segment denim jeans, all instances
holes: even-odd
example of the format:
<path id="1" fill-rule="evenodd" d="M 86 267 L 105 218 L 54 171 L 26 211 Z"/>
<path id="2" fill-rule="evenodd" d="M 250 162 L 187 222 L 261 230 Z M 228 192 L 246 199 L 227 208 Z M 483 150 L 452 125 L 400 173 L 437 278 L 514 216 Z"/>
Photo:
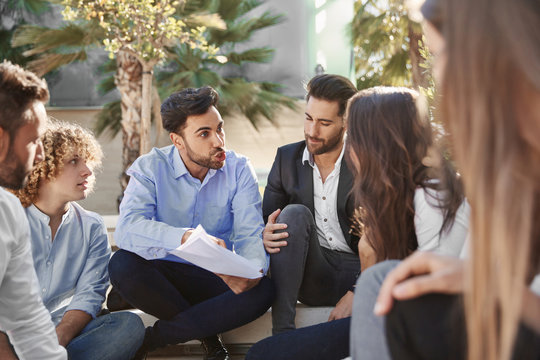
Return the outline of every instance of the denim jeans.
<path id="1" fill-rule="evenodd" d="M 363 272 L 359 278 L 356 285 L 355 292 L 352 315 L 350 341 L 350 353 L 353 360 L 361 359 L 364 360 L 387 360 L 391 359 L 385 335 L 384 317 L 374 315 L 373 310 L 381 286 L 387 274 L 401 262 L 397 260 L 389 260 L 373 265 Z"/>
<path id="2" fill-rule="evenodd" d="M 68 357 L 72 360 L 130 360 L 134 355 L 143 342 L 145 330 L 141 319 L 136 315 L 129 312 L 118 312 L 104 315 L 92 320 L 82 331 L 78 336 L 71 340 L 67 347 Z"/>
<path id="3" fill-rule="evenodd" d="M 278 334 L 262 340 L 252 346 L 246 356 L 245 360 L 284 360 L 288 359 L 293 360 L 339 360 L 348 356 L 349 352 L 349 338 L 350 318 L 345 318 L 298 329 Z"/>
<path id="4" fill-rule="evenodd" d="M 129 251 L 119 250 L 112 257 L 109 264 L 109 271 L 112 284 L 129 303 L 147 313 L 160 319 L 151 327 L 147 328 L 146 333 L 145 345 L 150 351 L 170 344 L 175 344 L 208 337 L 236 328 L 252 321 L 264 314 L 270 306 L 274 297 L 274 290 L 272 282 L 264 276 L 256 287 L 237 295 L 215 274 L 193 265 L 162 260 L 147 260 Z"/>

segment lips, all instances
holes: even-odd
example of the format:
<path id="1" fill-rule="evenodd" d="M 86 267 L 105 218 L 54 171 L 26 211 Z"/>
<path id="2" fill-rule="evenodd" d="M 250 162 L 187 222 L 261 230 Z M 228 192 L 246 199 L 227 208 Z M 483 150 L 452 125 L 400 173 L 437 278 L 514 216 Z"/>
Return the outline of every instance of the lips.
<path id="1" fill-rule="evenodd" d="M 85 191 L 87 188 L 88 182 L 86 181 L 84 181 L 76 185 L 79 187 L 83 188 Z"/>
<path id="2" fill-rule="evenodd" d="M 221 161 L 225 161 L 226 157 L 226 153 L 225 152 L 221 152 L 217 154 L 216 155 L 217 160 L 221 162 Z"/>

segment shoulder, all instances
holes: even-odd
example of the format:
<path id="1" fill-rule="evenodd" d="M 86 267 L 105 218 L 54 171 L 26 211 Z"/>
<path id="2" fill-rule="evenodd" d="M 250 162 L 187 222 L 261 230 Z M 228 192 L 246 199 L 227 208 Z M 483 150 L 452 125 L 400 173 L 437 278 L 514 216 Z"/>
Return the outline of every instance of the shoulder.
<path id="1" fill-rule="evenodd" d="M 0 217 L 6 225 L 14 224 L 14 223 L 14 220 L 19 220 L 21 215 L 24 216 L 24 211 L 22 206 L 18 198 L 14 195 L 3 188 L 0 187 Z M 17 221 L 15 223 L 19 223 Z"/>
<path id="2" fill-rule="evenodd" d="M 302 158 L 304 152 L 305 146 L 305 141 L 301 141 L 289 144 L 279 147 L 277 150 L 276 160 L 278 159 L 283 162 L 294 161 Z"/>
<path id="3" fill-rule="evenodd" d="M 88 227 L 94 231 L 98 229 L 102 230 L 106 229 L 104 221 L 101 215 L 95 212 L 84 209 L 82 206 L 75 202 L 72 202 L 71 204 L 74 215 L 82 223 L 83 227 Z"/>
<path id="4" fill-rule="evenodd" d="M 176 148 L 172 145 L 161 148 L 153 148 L 149 153 L 142 155 L 134 161 L 128 171 L 128 174 L 131 175 L 131 173 L 150 174 L 154 173 L 157 169 L 164 168 L 168 168 L 173 169 L 172 164 L 172 155 Z"/>
<path id="5" fill-rule="evenodd" d="M 283 153 L 281 154 L 291 155 L 298 154 L 302 155 L 305 148 L 305 141 L 303 140 L 298 142 L 292 143 L 282 146 L 278 148 L 278 152 Z"/>
<path id="6" fill-rule="evenodd" d="M 226 161 L 223 169 L 226 173 L 233 174 L 237 176 L 241 174 L 246 172 L 255 176 L 255 172 L 249 158 L 241 154 L 235 152 L 231 150 L 226 150 Z"/>

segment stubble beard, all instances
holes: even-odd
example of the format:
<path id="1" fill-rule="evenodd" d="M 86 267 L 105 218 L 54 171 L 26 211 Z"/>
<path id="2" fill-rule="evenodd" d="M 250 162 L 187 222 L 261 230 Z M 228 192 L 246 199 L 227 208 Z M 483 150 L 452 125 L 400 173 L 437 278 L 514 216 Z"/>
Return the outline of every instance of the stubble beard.
<path id="1" fill-rule="evenodd" d="M 307 148 L 310 154 L 315 155 L 320 155 L 334 150 L 340 146 L 343 139 L 344 131 L 345 131 L 343 127 L 340 132 L 336 136 L 329 139 L 325 142 L 323 141 L 322 143 L 315 147 L 308 142 L 309 135 L 305 134 L 305 139 Z"/>
<path id="2" fill-rule="evenodd" d="M 203 167 L 216 170 L 222 168 L 224 165 L 225 161 L 219 161 L 214 159 L 214 155 L 225 150 L 223 148 L 219 148 L 214 150 L 207 156 L 202 156 L 194 152 L 186 143 L 185 146 L 189 157 L 190 157 L 191 161 L 200 166 Z"/>
<path id="3" fill-rule="evenodd" d="M 19 161 L 11 146 L 6 157 L 6 161 L 0 165 L 0 186 L 13 190 L 19 190 L 23 188 L 26 184 L 31 171 L 31 169 L 26 169 L 25 164 Z"/>

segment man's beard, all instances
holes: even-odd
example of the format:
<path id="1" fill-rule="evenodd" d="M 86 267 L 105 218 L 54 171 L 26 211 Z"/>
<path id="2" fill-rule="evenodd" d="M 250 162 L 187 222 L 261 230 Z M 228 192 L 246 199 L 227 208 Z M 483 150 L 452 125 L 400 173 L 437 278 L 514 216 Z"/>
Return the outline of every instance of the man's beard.
<path id="1" fill-rule="evenodd" d="M 342 139 L 343 141 L 343 136 L 345 129 L 343 127 L 336 136 L 331 138 L 315 147 L 308 142 L 309 135 L 305 134 L 306 145 L 308 150 L 310 154 L 315 155 L 320 155 L 334 150 L 340 146 Z M 322 140 L 317 138 L 313 138 L 317 140 Z"/>
<path id="2" fill-rule="evenodd" d="M 186 141 L 185 146 L 189 157 L 191 161 L 198 165 L 209 169 L 213 169 L 217 170 L 223 167 L 224 163 L 223 161 L 219 161 L 214 158 L 214 154 L 215 155 L 220 152 L 222 152 L 225 150 L 222 148 L 218 148 L 212 151 L 209 156 L 200 155 L 192 151 Z"/>
<path id="3" fill-rule="evenodd" d="M 26 168 L 24 163 L 20 162 L 14 151 L 12 147 L 10 147 L 6 159 L 0 166 L 0 186 L 13 190 L 18 190 L 22 188 L 26 185 L 30 171 Z"/>

